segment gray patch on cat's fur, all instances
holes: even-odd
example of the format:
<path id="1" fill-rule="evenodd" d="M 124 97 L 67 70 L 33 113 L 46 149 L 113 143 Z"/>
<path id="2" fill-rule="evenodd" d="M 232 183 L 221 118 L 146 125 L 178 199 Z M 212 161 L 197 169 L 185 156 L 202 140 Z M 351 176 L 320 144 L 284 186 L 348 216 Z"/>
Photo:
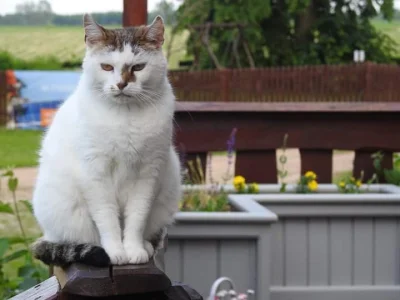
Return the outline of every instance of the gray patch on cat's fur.
<path id="1" fill-rule="evenodd" d="M 106 29 L 94 21 L 90 15 L 84 15 L 85 41 L 97 48 L 102 49 L 106 48 L 110 51 L 123 51 L 125 45 L 130 45 L 134 54 L 138 54 L 141 49 L 147 51 L 158 50 L 163 43 L 164 27 L 163 21 L 161 17 L 157 17 L 151 25 L 147 26 L 143 25 L 138 27 L 131 27 L 119 29 Z"/>

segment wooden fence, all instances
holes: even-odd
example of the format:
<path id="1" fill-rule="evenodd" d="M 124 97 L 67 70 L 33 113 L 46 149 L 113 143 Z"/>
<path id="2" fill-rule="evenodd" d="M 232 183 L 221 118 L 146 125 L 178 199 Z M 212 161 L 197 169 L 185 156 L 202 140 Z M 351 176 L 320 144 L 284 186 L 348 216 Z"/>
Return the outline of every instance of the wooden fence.
<path id="1" fill-rule="evenodd" d="M 276 160 L 276 149 L 281 147 L 284 135 L 289 134 L 287 148 L 299 148 L 301 157 L 301 172 L 312 170 L 316 172 L 321 183 L 332 183 L 332 156 L 333 150 L 355 150 L 354 173 L 359 177 L 361 170 L 365 172 L 365 178 L 369 180 L 375 171 L 372 163 L 371 154 L 379 150 L 386 152 L 383 162 L 384 167 L 388 168 L 392 167 L 392 153 L 400 151 L 400 103 L 253 103 L 198 103 L 186 102 L 177 104 L 177 111 L 175 117 L 177 126 L 176 139 L 177 146 L 185 149 L 186 159 L 192 159 L 198 155 L 205 165 L 207 151 L 222 151 L 226 149 L 226 141 L 233 128 L 237 128 L 235 173 L 246 177 L 249 182 L 270 183 L 277 183 Z"/>
<path id="2" fill-rule="evenodd" d="M 234 69 L 199 71 L 190 72 L 186 71 L 170 71 L 169 76 L 179 101 L 191 101 L 200 102 L 204 101 L 229 102 L 367 102 L 378 101 L 391 102 L 400 100 L 400 66 L 379 64 L 369 62 L 362 64 L 334 65 L 248 69 Z"/>

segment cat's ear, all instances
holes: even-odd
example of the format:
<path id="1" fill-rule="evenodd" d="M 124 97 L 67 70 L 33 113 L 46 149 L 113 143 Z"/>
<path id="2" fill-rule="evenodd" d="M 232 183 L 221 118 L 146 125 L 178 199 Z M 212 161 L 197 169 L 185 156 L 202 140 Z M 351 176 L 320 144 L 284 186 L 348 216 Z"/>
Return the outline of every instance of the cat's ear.
<path id="1" fill-rule="evenodd" d="M 107 36 L 106 29 L 101 26 L 95 22 L 93 18 L 89 14 L 85 14 L 84 17 L 84 21 L 85 37 L 85 41 L 88 46 L 92 46 L 98 44 L 104 44 L 105 41 Z"/>
<path id="2" fill-rule="evenodd" d="M 164 26 L 164 22 L 161 16 L 157 16 L 150 25 L 147 25 L 145 39 L 146 37 L 147 42 L 153 44 L 158 50 L 163 45 L 164 41 L 164 30 L 165 32 Z"/>

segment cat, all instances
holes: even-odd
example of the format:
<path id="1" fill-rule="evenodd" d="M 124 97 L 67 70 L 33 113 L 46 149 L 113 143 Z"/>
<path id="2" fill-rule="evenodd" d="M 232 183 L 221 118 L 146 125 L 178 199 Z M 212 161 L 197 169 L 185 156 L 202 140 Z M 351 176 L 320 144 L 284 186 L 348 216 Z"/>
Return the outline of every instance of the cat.
<path id="1" fill-rule="evenodd" d="M 33 203 L 34 214 L 43 232 L 43 237 L 32 245 L 33 255 L 47 264 L 65 266 L 76 262 L 96 266 L 148 263 L 155 250 L 151 241 L 167 226 L 171 224 L 181 196 L 181 171 L 179 159 L 173 145 L 173 120 L 175 105 L 175 97 L 167 76 L 167 62 L 162 50 L 164 38 L 164 21 L 158 15 L 150 25 L 119 29 L 106 29 L 95 22 L 91 16 L 86 13 L 84 20 L 86 51 L 82 65 L 82 74 L 76 89 L 59 108 L 43 139 L 40 152 L 38 177 L 34 188 Z"/>

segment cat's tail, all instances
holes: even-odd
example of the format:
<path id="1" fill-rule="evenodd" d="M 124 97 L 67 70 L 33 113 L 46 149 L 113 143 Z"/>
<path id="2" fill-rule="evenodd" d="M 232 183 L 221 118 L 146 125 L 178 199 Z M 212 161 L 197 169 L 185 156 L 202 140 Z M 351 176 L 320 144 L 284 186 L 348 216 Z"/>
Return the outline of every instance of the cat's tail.
<path id="1" fill-rule="evenodd" d="M 54 243 L 40 239 L 33 243 L 31 247 L 34 257 L 49 265 L 53 265 L 63 267 L 67 266 L 73 263 L 80 263 L 97 267 L 105 267 L 110 265 L 110 259 L 108 255 L 102 247 L 96 246 L 90 244 L 58 243 Z"/>

